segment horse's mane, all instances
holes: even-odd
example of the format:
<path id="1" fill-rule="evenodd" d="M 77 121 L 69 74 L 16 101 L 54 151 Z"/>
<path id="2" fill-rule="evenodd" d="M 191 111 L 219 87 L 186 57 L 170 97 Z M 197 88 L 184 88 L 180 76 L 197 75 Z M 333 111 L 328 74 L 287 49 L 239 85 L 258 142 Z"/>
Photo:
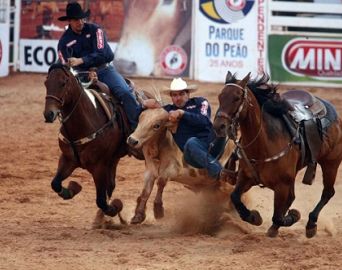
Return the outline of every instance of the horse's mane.
<path id="1" fill-rule="evenodd" d="M 264 73 L 261 77 L 249 81 L 247 85 L 251 90 L 255 96 L 259 104 L 263 109 L 265 111 L 277 117 L 278 117 L 287 112 L 291 109 L 291 105 L 284 99 L 282 99 L 277 91 L 277 85 L 268 82 L 270 78 L 269 75 Z"/>
<path id="2" fill-rule="evenodd" d="M 290 104 L 286 100 L 282 99 L 277 91 L 277 86 L 268 82 L 270 78 L 268 74 L 264 73 L 261 77 L 249 80 L 247 85 L 257 99 L 258 103 L 263 109 L 265 111 L 272 115 L 277 117 L 289 111 L 291 108 Z M 240 81 L 236 78 L 236 74 L 231 74 L 229 71 L 226 78 L 226 83 L 237 83 Z"/>

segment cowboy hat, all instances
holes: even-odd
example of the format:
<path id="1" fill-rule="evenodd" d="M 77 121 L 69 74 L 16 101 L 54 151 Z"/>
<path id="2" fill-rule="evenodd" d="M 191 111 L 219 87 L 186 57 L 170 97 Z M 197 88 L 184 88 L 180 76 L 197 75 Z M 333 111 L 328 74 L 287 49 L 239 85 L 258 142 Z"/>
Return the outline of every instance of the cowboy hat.
<path id="1" fill-rule="evenodd" d="M 195 85 L 189 85 L 181 78 L 174 78 L 171 83 L 170 86 L 171 87 L 164 87 L 164 89 L 162 90 L 164 94 L 169 94 L 172 92 L 187 90 L 190 92 L 193 92 L 197 90 L 197 86 Z"/>
<path id="2" fill-rule="evenodd" d="M 90 13 L 90 10 L 89 10 L 85 12 L 82 9 L 79 3 L 75 2 L 71 2 L 73 3 L 68 3 L 66 9 L 66 16 L 62 16 L 57 19 L 60 21 L 66 21 L 70 19 L 81 19 L 89 17 Z"/>

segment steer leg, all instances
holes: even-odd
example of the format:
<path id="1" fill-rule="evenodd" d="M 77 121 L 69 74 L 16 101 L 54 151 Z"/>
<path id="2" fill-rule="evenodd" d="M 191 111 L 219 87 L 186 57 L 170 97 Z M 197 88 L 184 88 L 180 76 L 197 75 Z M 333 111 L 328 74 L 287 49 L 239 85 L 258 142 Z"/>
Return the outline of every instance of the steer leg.
<path id="1" fill-rule="evenodd" d="M 166 186 L 167 180 L 168 179 L 164 178 L 159 177 L 157 182 L 158 188 L 156 196 L 154 202 L 154 217 L 157 219 L 164 217 L 164 211 L 162 198 L 164 187 Z"/>
<path id="2" fill-rule="evenodd" d="M 149 198 L 153 188 L 155 180 L 155 178 L 152 173 L 153 172 L 147 171 L 145 171 L 144 176 L 144 186 L 142 191 L 140 195 L 137 199 L 137 204 L 134 217 L 131 220 L 131 224 L 139 224 L 141 223 L 145 220 L 146 216 L 146 212 L 145 214 L 146 209 L 146 205 L 148 198 Z"/>

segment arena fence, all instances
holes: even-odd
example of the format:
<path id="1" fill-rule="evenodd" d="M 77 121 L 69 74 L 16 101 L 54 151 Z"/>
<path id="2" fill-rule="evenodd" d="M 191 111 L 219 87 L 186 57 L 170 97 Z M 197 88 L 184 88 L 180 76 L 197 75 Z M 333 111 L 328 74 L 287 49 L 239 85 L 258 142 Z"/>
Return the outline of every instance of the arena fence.
<path id="1" fill-rule="evenodd" d="M 268 16 L 268 67 L 273 81 L 285 82 L 298 84 L 329 85 L 342 83 L 342 43 L 341 39 L 342 35 L 342 3 L 339 1 L 318 1 L 321 3 L 298 1 L 269 1 Z"/>
<path id="2" fill-rule="evenodd" d="M 217 6 L 219 1 L 197 0 L 176 0 L 163 2 L 170 9 L 176 3 L 180 3 L 182 17 L 189 16 L 191 20 L 183 25 L 168 46 L 148 57 L 160 61 L 159 68 L 128 74 L 141 76 L 184 76 L 199 80 L 218 82 L 222 82 L 224 73 L 228 70 L 242 76 L 251 70 L 255 76 L 265 71 L 269 73 L 272 81 L 291 84 L 334 85 L 342 85 L 342 5 L 339 0 L 283 1 L 269 0 L 255 1 L 249 0 L 225 1 L 225 6 Z M 0 76 L 7 76 L 10 69 L 15 71 L 46 72 L 49 65 L 57 59 L 56 47 L 58 38 L 65 27 L 58 24 L 57 17 L 65 14 L 65 6 L 68 0 L 52 1 L 46 0 L 36 1 L 0 0 Z M 78 0 L 84 7 L 92 10 L 92 20 L 102 25 L 108 34 L 111 47 L 115 50 L 119 47 L 120 35 L 129 15 L 123 0 Z M 136 28 L 141 32 L 148 33 L 151 28 L 146 21 Z M 141 45 L 133 50 L 142 50 Z M 139 54 L 149 55 L 143 51 Z M 146 1 L 146 6 L 152 2 Z"/>

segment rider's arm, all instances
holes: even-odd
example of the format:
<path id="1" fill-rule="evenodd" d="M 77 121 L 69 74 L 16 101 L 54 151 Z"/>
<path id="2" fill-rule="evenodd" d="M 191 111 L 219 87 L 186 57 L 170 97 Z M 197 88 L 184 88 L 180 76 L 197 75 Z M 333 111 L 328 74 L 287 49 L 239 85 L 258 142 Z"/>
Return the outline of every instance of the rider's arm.
<path id="1" fill-rule="evenodd" d="M 211 108 L 207 100 L 203 98 L 198 97 L 197 99 L 196 97 L 196 103 L 198 107 L 198 112 L 191 112 L 185 111 L 182 117 L 183 120 L 186 121 L 187 125 L 192 126 L 206 126 L 211 125 L 211 119 L 210 121 L 211 113 Z"/>
<path id="2" fill-rule="evenodd" d="M 93 51 L 89 54 L 85 56 L 82 57 L 85 66 L 92 66 L 97 67 L 106 63 L 107 63 L 111 62 L 114 58 L 114 54 L 109 45 L 107 42 L 107 40 L 106 36 L 104 32 L 101 28 L 96 25 L 92 24 L 90 24 L 91 40 Z"/>
<path id="3" fill-rule="evenodd" d="M 58 44 L 57 51 L 58 49 L 58 57 L 59 61 L 63 64 L 66 64 L 68 60 L 69 56 L 70 57 L 67 52 L 67 47 L 65 43 L 65 40 L 64 35 L 60 40 Z"/>

